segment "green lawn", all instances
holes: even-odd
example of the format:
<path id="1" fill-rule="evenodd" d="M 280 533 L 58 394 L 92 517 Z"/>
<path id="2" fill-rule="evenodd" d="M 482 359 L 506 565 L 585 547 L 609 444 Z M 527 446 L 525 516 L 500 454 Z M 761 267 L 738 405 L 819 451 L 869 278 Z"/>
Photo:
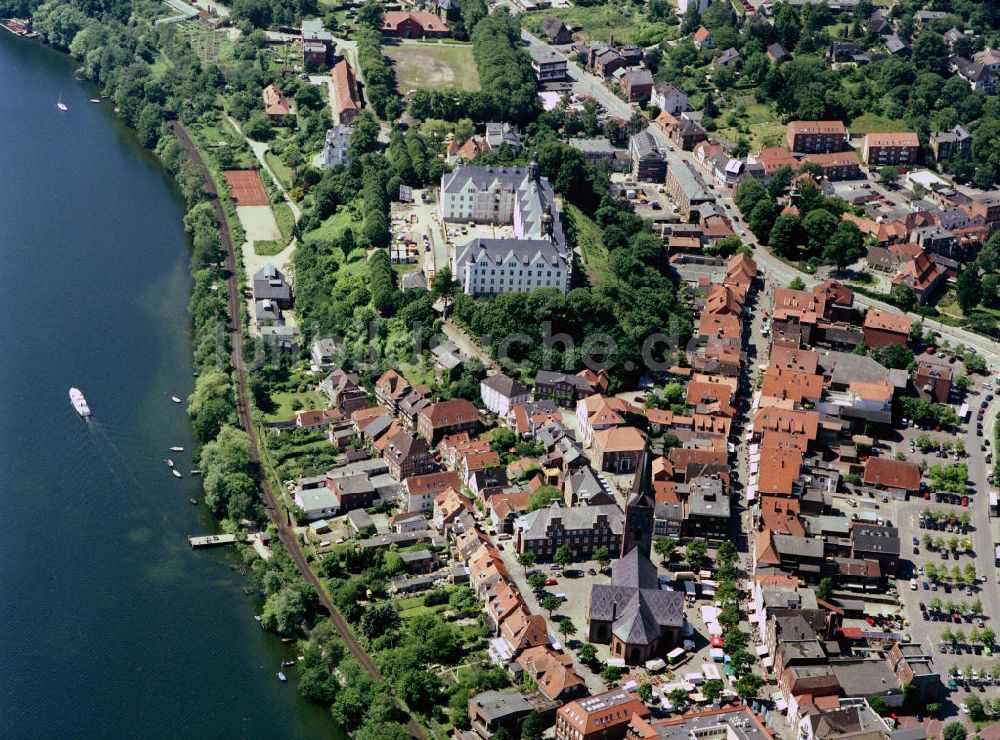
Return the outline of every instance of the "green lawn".
<path id="1" fill-rule="evenodd" d="M 253 243 L 253 249 L 256 254 L 262 256 L 272 256 L 276 255 L 284 249 L 287 244 L 286 242 L 260 240 Z"/>
<path id="2" fill-rule="evenodd" d="M 410 90 L 422 89 L 455 88 L 467 91 L 479 91 L 480 83 L 471 45 L 426 43 L 422 44 L 383 44 L 382 51 L 393 65 L 399 91 L 404 94 Z"/>
<path id="3" fill-rule="evenodd" d="M 779 116 L 772 106 L 755 102 L 749 97 L 741 99 L 744 113 L 740 114 L 738 105 L 730 109 L 720 105 L 720 114 L 716 120 L 718 127 L 717 134 L 733 144 L 742 136 L 750 143 L 750 152 L 756 152 L 765 147 L 783 145 L 786 127 L 781 121 Z"/>
<path id="4" fill-rule="evenodd" d="M 279 157 L 270 151 L 265 152 L 265 159 L 268 165 L 275 174 L 283 187 L 287 190 L 292 187 L 292 171 Z"/>
<path id="5" fill-rule="evenodd" d="M 650 23 L 644 10 L 632 3 L 610 4 L 586 7 L 554 8 L 522 14 L 520 18 L 524 27 L 535 36 L 544 37 L 541 27 L 544 17 L 549 14 L 554 15 L 574 30 L 575 36 L 583 40 L 611 41 L 644 45 L 656 44 L 665 39 L 672 40 L 679 37 L 679 26 L 670 26 L 664 23 Z"/>
<path id="6" fill-rule="evenodd" d="M 852 120 L 848 128 L 852 134 L 860 134 L 886 132 L 906 131 L 910 129 L 905 122 L 892 119 L 869 112 L 867 112 L 862 115 Z"/>
<path id="7" fill-rule="evenodd" d="M 565 207 L 567 216 L 576 235 L 576 241 L 580 250 L 586 275 L 591 286 L 614 282 L 615 278 L 610 269 L 608 253 L 602 242 L 601 233 L 598 225 L 574 205 L 567 203 Z"/>
<path id="8" fill-rule="evenodd" d="M 324 221 L 319 228 L 309 232 L 304 236 L 308 239 L 334 240 L 347 228 L 359 229 L 361 225 L 361 218 L 355 215 L 352 207 L 340 207 L 335 214 Z"/>
<path id="9" fill-rule="evenodd" d="M 306 392 L 279 392 L 272 395 L 271 399 L 275 407 L 273 411 L 265 415 L 266 421 L 280 421 L 292 418 L 297 410 L 315 410 L 323 407 L 324 398 L 314 391 Z M 298 408 L 294 408 L 293 402 L 298 402 Z"/>
<path id="10" fill-rule="evenodd" d="M 286 244 L 291 240 L 295 222 L 294 215 L 288 203 L 283 200 L 279 203 L 272 206 L 273 213 L 283 239 Z"/>

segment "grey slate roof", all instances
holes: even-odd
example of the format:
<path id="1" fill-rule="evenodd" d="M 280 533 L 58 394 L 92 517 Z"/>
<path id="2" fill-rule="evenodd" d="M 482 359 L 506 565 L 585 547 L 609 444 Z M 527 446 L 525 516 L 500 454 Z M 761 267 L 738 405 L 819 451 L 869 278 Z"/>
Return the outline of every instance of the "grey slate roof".
<path id="1" fill-rule="evenodd" d="M 509 398 L 526 395 L 528 394 L 528 390 L 519 382 L 503 374 L 498 374 L 489 377 L 482 381 L 483 385 Z"/>
<path id="2" fill-rule="evenodd" d="M 659 589 L 657 568 L 647 557 L 643 556 L 638 548 L 633 548 L 631 551 L 613 563 L 611 579 L 612 584 L 623 587 L 645 589 Z"/>
<path id="3" fill-rule="evenodd" d="M 610 531 L 617 536 L 624 533 L 624 514 L 616 504 L 590 506 L 564 507 L 555 505 L 536 510 L 519 519 L 517 523 L 523 530 L 523 537 L 526 541 L 546 538 L 549 525 L 553 518 L 561 518 L 562 525 L 567 531 L 593 529 L 599 515 L 606 515 Z M 492 470 L 506 470 L 501 467 Z"/>
<path id="4" fill-rule="evenodd" d="M 476 238 L 459 248 L 456 258 L 456 265 L 463 265 L 473 260 L 481 262 L 485 256 L 494 264 L 498 265 L 504 263 L 512 257 L 524 265 L 536 264 L 540 261 L 549 266 L 556 267 L 564 266 L 559 247 L 548 240 L 540 239 L 496 239 Z"/>
<path id="5" fill-rule="evenodd" d="M 630 144 L 630 149 L 636 159 L 643 160 L 663 160 L 664 158 L 655 139 L 651 133 L 647 131 L 640 131 L 631 137 Z"/>
<path id="6" fill-rule="evenodd" d="M 561 249 L 566 245 L 553 188 L 548 179 L 537 175 L 537 165 L 525 167 L 461 166 L 441 178 L 441 193 L 460 193 L 466 185 L 471 183 L 477 190 L 487 190 L 495 188 L 514 192 L 521 215 L 524 234 L 530 237 L 540 237 L 542 233 L 542 217 L 548 208 L 554 217 L 552 239 Z"/>
<path id="7" fill-rule="evenodd" d="M 838 385 L 847 385 L 851 382 L 856 381 L 871 383 L 886 379 L 897 389 L 905 389 L 908 382 L 908 376 L 905 370 L 891 370 L 882 365 L 871 357 L 836 351 L 821 351 L 819 355 L 819 367 L 824 374 L 830 374 L 832 383 Z"/>
<path id="8" fill-rule="evenodd" d="M 492 721 L 498 720 L 522 713 L 529 713 L 532 709 L 532 705 L 518 692 L 504 692 L 489 690 L 480 693 L 472 697 L 471 701 L 476 705 L 478 713 Z"/>
<path id="9" fill-rule="evenodd" d="M 273 264 L 265 264 L 253 277 L 253 291 L 255 300 L 269 299 L 279 301 L 288 301 L 291 297 L 291 290 L 281 272 Z"/>

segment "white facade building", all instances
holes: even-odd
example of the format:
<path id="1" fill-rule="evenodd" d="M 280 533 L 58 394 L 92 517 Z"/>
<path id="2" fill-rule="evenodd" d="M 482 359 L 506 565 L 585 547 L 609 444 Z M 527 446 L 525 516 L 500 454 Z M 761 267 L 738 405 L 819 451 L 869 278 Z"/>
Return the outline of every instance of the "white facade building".
<path id="1" fill-rule="evenodd" d="M 572 258 L 566 247 L 558 204 L 548 179 L 539 176 L 537 164 L 523 168 L 485 167 L 460 167 L 441 178 L 440 215 L 443 221 L 513 226 L 514 239 L 474 239 L 467 244 L 456 248 L 452 258 L 452 273 L 464 291 L 471 295 L 495 295 L 508 292 L 524 292 L 540 288 L 555 288 L 564 293 L 568 291 L 572 275 Z"/>
<path id="2" fill-rule="evenodd" d="M 455 251 L 452 268 L 453 275 L 465 293 L 474 296 L 488 296 L 514 292 L 526 292 L 543 288 L 555 288 L 564 294 L 568 292 L 572 273 L 569 261 L 553 243 L 545 240 L 503 239 L 476 239 Z"/>
<path id="3" fill-rule="evenodd" d="M 529 402 L 531 397 L 528 389 L 514 379 L 502 374 L 498 374 L 487 378 L 481 381 L 481 396 L 484 406 L 500 418 L 507 417 L 514 405 Z"/>

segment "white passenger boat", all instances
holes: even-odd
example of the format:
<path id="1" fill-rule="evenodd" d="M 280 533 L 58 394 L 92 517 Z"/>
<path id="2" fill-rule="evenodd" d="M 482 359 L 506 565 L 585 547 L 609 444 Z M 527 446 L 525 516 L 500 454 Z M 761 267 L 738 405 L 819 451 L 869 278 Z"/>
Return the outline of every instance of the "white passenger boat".
<path id="1" fill-rule="evenodd" d="M 92 414 L 86 400 L 81 391 L 74 387 L 69 389 L 69 397 L 74 408 L 81 417 L 88 417 Z"/>

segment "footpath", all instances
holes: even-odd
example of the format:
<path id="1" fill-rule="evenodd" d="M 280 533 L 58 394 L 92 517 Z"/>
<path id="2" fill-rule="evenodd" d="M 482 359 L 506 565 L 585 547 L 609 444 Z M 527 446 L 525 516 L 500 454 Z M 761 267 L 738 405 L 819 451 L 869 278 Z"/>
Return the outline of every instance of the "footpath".
<path id="1" fill-rule="evenodd" d="M 227 221 L 212 178 L 197 149 L 185 130 L 174 120 L 170 125 L 179 142 L 202 173 L 206 192 L 212 205 L 219 228 L 221 247 L 224 253 L 228 296 L 229 320 L 228 330 L 231 344 L 231 360 L 236 372 L 237 386 L 237 413 L 240 426 L 248 434 L 250 445 L 250 461 L 254 476 L 263 493 L 266 511 L 277 529 L 279 539 L 295 563 L 300 574 L 316 591 L 321 603 L 350 653 L 373 680 L 381 681 L 382 677 L 377 667 L 357 639 L 347 622 L 334 604 L 323 584 L 309 567 L 304 553 L 291 525 L 289 514 L 280 506 L 267 476 L 261 472 L 258 432 L 250 417 L 249 392 L 243 356 L 243 333 L 239 321 L 241 301 L 237 276 L 236 254 Z M 424 728 L 401 706 L 408 718 L 408 728 L 412 737 L 425 738 Z"/>

